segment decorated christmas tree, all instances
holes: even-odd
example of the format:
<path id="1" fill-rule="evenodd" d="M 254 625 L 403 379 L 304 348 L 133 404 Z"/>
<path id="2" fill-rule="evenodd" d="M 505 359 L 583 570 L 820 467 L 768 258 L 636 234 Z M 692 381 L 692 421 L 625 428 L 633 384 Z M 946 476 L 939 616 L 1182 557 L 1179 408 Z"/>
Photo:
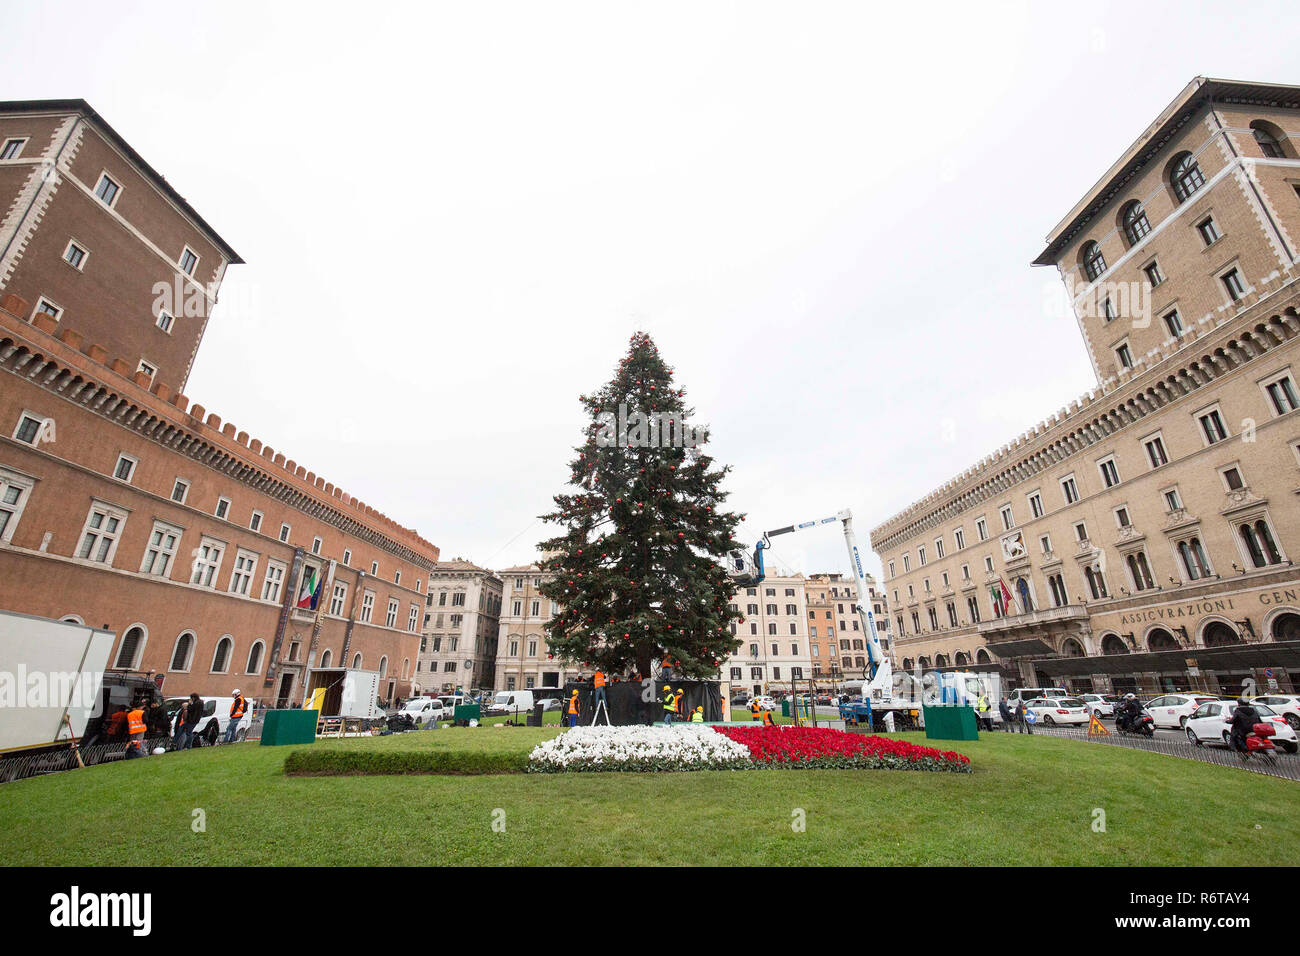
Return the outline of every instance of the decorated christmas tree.
<path id="1" fill-rule="evenodd" d="M 743 618 L 729 606 L 734 589 L 724 566 L 727 551 L 740 547 L 733 535 L 742 516 L 722 510 L 726 495 L 719 486 L 729 468 L 718 466 L 704 451 L 708 431 L 695 425 L 670 369 L 648 334 L 637 332 L 611 381 L 594 394 L 579 397 L 591 420 L 571 467 L 570 492 L 555 495 L 556 510 L 542 518 L 563 527 L 563 533 L 539 544 L 552 577 L 540 590 L 559 605 L 561 611 L 545 625 L 552 654 L 569 662 L 604 669 L 607 673 L 650 678 L 655 664 L 666 664 L 683 677 L 711 678 L 740 642 L 731 634 L 731 624 Z"/>

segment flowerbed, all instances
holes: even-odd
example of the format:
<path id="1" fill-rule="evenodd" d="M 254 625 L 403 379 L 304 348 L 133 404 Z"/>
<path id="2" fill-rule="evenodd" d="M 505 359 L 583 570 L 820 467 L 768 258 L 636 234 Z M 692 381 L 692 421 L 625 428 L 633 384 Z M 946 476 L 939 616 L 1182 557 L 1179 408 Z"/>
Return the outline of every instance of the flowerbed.
<path id="1" fill-rule="evenodd" d="M 654 725 L 617 727 L 575 727 L 537 746 L 530 755 L 527 770 L 531 772 L 596 771 L 626 771 L 641 772 L 744 768 L 750 765 L 750 752 L 744 745 L 715 732 L 712 727 L 687 725 L 671 726 Z"/>
<path id="2" fill-rule="evenodd" d="M 852 734 L 836 730 L 799 727 L 712 727 L 687 724 L 675 726 L 576 727 L 536 747 L 529 756 L 527 770 L 534 773 L 576 771 L 629 771 L 638 772 L 773 768 L 808 769 L 891 769 L 968 772 L 972 770 L 968 757 L 885 737 Z"/>
<path id="3" fill-rule="evenodd" d="M 946 752 L 896 739 L 852 733 L 830 729 L 798 727 L 716 727 L 718 734 L 746 747 L 754 766 L 802 769 L 894 769 L 963 772 L 971 772 L 969 757 L 953 752 Z"/>

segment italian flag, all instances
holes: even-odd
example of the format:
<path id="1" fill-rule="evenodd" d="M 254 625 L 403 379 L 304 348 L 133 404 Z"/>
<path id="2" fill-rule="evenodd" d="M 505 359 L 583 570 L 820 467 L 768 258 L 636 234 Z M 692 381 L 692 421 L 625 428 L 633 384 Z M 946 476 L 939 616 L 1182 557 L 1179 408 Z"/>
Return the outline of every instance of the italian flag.
<path id="1" fill-rule="evenodd" d="M 296 606 L 300 609 L 315 609 L 320 579 L 320 570 L 314 567 L 308 567 L 304 575 L 303 584 Z"/>

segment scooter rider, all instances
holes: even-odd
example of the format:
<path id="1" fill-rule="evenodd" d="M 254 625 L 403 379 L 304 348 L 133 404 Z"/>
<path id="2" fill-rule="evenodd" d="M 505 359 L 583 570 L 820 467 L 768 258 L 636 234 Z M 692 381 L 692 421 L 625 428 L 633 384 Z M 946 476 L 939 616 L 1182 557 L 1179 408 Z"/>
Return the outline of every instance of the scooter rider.
<path id="1" fill-rule="evenodd" d="M 1252 734 L 1254 725 L 1260 721 L 1258 712 L 1247 697 L 1243 695 L 1239 699 L 1233 715 L 1230 727 L 1230 741 L 1231 749 L 1238 752 L 1244 760 L 1248 753 L 1247 737 Z"/>
<path id="2" fill-rule="evenodd" d="M 1117 728 L 1123 730 L 1130 730 L 1135 726 L 1135 722 L 1141 715 L 1142 707 L 1135 694 L 1127 693 L 1117 718 Z"/>

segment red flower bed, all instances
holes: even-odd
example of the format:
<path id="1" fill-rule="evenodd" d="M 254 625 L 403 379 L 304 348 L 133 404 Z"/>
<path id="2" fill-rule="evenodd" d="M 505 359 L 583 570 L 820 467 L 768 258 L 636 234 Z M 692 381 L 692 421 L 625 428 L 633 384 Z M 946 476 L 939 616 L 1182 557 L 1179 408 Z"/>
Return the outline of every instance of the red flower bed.
<path id="1" fill-rule="evenodd" d="M 787 726 L 767 727 L 729 727 L 715 726 L 714 730 L 747 747 L 756 766 L 844 769 L 905 769 L 968 772 L 972 769 L 967 756 L 879 736 L 872 736 L 829 729 Z"/>

